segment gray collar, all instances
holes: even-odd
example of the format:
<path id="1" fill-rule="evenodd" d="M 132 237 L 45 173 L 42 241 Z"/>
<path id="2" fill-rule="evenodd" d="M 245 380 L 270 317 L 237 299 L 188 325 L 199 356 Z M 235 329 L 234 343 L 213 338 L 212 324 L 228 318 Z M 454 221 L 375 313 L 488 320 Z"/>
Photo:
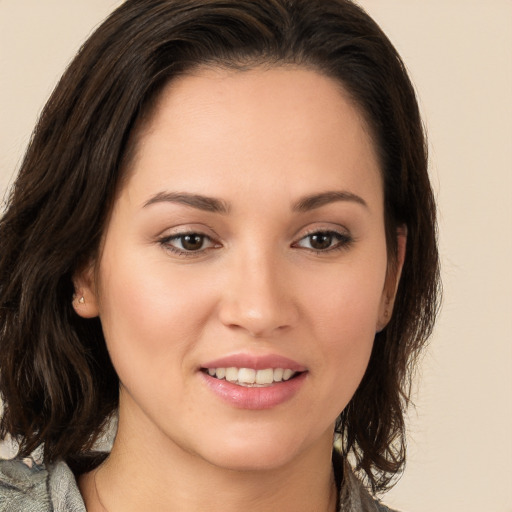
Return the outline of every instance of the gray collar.
<path id="1" fill-rule="evenodd" d="M 60 462 L 46 467 L 35 463 L 30 459 L 22 460 L 0 460 L 0 509 L 11 512 L 87 512 L 74 475 L 66 463 Z M 339 512 L 393 512 L 372 497 L 352 471 L 347 463 L 343 463 L 343 479 L 340 485 Z"/>

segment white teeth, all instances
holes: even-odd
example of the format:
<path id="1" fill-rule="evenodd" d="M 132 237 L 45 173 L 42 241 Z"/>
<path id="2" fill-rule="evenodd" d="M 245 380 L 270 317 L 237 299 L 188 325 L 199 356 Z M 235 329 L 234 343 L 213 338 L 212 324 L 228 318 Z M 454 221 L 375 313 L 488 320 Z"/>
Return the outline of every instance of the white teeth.
<path id="1" fill-rule="evenodd" d="M 262 370 L 258 370 L 256 373 L 255 380 L 256 384 L 270 384 L 273 382 L 274 378 L 274 373 L 273 369 L 266 369 Z"/>
<path id="2" fill-rule="evenodd" d="M 283 380 L 285 380 L 285 381 L 290 379 L 294 372 L 292 370 L 288 369 L 284 369 L 283 376 Z"/>
<path id="3" fill-rule="evenodd" d="M 256 371 L 253 369 L 245 368 L 241 368 L 238 372 L 238 381 L 241 383 L 254 384 L 256 377 Z"/>
<path id="4" fill-rule="evenodd" d="M 281 368 L 276 368 L 278 369 L 274 369 L 273 375 L 274 381 L 279 382 L 283 380 L 283 376 L 284 370 Z"/>
<path id="5" fill-rule="evenodd" d="M 238 369 L 234 367 L 228 367 L 230 368 L 226 368 L 226 370 L 225 379 L 230 382 L 234 382 L 238 381 Z"/>
<path id="6" fill-rule="evenodd" d="M 250 368 L 243 368 L 229 367 L 227 368 L 207 368 L 207 374 L 218 379 L 223 379 L 241 386 L 250 387 L 262 387 L 271 385 L 276 382 L 287 381 L 297 373 L 290 369 L 276 368 L 274 369 L 270 368 L 258 370 Z"/>

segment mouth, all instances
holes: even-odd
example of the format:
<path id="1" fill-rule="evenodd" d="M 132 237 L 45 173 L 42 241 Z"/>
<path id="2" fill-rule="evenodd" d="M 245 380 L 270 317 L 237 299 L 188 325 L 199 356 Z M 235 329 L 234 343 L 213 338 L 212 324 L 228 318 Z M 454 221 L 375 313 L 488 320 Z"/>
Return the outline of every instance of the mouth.
<path id="1" fill-rule="evenodd" d="M 290 368 L 272 368 L 258 369 L 242 367 L 210 367 L 208 368 L 202 368 L 201 371 L 218 380 L 224 380 L 233 384 L 244 387 L 269 387 L 279 383 L 285 382 L 297 377 L 304 372 L 291 370 Z"/>
<path id="2" fill-rule="evenodd" d="M 293 360 L 278 354 L 261 354 L 237 353 L 203 363 L 198 369 L 208 389 L 230 406 L 240 409 L 255 410 L 262 410 L 274 408 L 290 400 L 299 393 L 306 380 L 308 368 Z"/>

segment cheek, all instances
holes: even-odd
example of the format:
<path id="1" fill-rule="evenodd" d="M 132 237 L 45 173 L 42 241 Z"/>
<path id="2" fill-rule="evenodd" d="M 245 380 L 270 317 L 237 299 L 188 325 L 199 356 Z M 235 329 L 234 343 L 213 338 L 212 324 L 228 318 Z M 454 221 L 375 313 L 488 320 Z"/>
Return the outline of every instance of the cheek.
<path id="1" fill-rule="evenodd" d="M 373 339 L 376 329 L 385 281 L 386 270 L 385 263 L 376 262 L 373 266 L 365 265 L 341 266 L 334 272 L 328 272 L 324 275 L 317 274 L 315 287 L 309 286 L 310 291 L 308 300 L 310 313 L 315 320 L 316 328 L 323 332 L 320 338 L 333 338 L 337 340 L 363 340 L 369 337 Z"/>
<path id="2" fill-rule="evenodd" d="M 197 301 L 198 293 L 194 282 L 187 281 L 185 276 L 178 272 L 169 276 L 169 265 L 149 259 L 143 251 L 139 254 L 135 251 L 130 255 L 127 250 L 122 257 L 116 257 L 117 251 L 106 255 L 101 277 L 102 289 L 100 305 L 100 315 L 107 344 L 113 363 L 122 380 L 122 375 L 139 368 L 149 371 L 162 367 L 162 371 L 179 371 L 180 359 L 176 356 L 186 352 L 193 344 L 201 327 L 200 317 L 205 313 L 207 298 L 203 294 L 202 309 Z"/>
<path id="3" fill-rule="evenodd" d="M 373 346 L 386 271 L 384 263 L 377 262 L 372 266 L 354 266 L 349 270 L 345 267 L 323 279 L 323 286 L 314 287 L 315 292 L 310 294 L 308 301 L 308 321 L 312 327 L 314 343 L 312 347 L 312 357 L 320 358 L 318 367 L 325 385 L 324 390 L 326 402 L 334 396 L 338 397 L 332 413 L 336 416 L 345 407 L 357 388 L 366 370 Z M 316 284 L 320 284 L 320 274 Z"/>
<path id="4" fill-rule="evenodd" d="M 356 295 L 352 294 L 348 300 L 345 296 L 341 297 L 331 296 L 331 300 L 323 302 L 324 308 L 318 310 L 318 320 L 315 325 L 316 349 L 322 351 L 325 365 L 323 370 L 332 382 L 341 383 L 343 388 L 349 390 L 356 387 L 366 369 L 372 349 L 375 336 L 375 320 L 377 313 L 377 300 L 372 305 L 367 302 L 359 301 Z"/>

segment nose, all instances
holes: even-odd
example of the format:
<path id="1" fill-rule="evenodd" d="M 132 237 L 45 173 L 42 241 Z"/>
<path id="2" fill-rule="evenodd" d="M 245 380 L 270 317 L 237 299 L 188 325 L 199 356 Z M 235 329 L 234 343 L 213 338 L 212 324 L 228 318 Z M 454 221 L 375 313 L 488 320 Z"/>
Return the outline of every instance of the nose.
<path id="1" fill-rule="evenodd" d="M 278 332 L 282 332 L 293 327 L 299 318 L 299 311 L 297 303 L 297 298 L 293 292 L 293 282 L 283 264 L 279 264 L 276 257 L 269 254 L 254 254 L 250 256 L 241 258 L 229 265 L 228 276 L 219 309 L 219 317 L 221 322 L 229 328 L 243 330 L 251 336 L 261 338 L 275 336 Z"/>

